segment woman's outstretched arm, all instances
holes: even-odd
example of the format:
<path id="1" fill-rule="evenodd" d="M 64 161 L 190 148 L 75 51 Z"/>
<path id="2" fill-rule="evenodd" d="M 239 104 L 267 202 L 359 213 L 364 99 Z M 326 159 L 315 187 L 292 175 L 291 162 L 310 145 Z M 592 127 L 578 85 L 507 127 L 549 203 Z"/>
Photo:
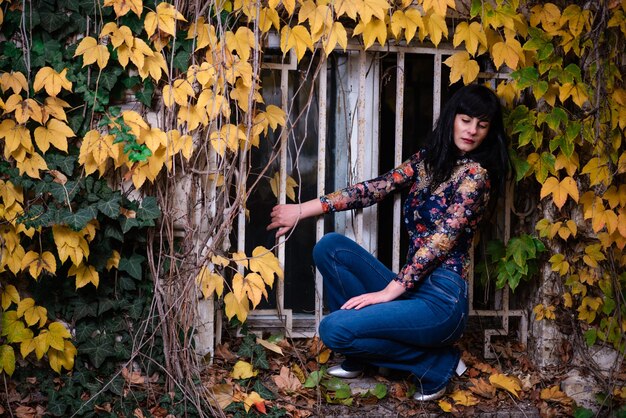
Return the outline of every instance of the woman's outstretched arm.
<path id="1" fill-rule="evenodd" d="M 296 225 L 299 220 L 320 215 L 324 213 L 320 199 L 316 198 L 300 204 L 289 204 L 277 205 L 272 209 L 271 216 L 271 223 L 267 226 L 267 230 L 277 229 L 276 236 L 277 238 L 285 234 Z"/>

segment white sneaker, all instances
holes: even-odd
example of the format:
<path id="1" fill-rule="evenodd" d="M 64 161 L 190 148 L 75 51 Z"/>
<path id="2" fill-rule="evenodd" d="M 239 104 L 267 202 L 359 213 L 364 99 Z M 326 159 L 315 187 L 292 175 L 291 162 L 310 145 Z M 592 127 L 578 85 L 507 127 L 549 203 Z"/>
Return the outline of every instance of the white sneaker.
<path id="1" fill-rule="evenodd" d="M 462 359 L 461 360 L 460 358 L 455 371 L 457 375 L 458 376 L 462 376 L 465 372 L 467 370 L 467 366 L 466 365 Z"/>

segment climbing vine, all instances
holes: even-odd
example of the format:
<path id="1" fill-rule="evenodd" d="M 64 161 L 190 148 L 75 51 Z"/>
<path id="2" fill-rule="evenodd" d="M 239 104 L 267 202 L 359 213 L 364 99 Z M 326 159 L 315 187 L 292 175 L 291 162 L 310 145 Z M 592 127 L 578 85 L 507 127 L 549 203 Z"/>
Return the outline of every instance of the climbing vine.
<path id="1" fill-rule="evenodd" d="M 491 247 L 498 285 L 514 287 L 529 277 L 545 256 L 548 273 L 561 284 L 556 293 L 545 296 L 535 308 L 536 319 L 552 320 L 575 312 L 575 325 L 589 344 L 606 343 L 623 352 L 626 327 L 625 285 L 626 205 L 624 134 L 626 127 L 626 94 L 623 79 L 626 1 L 553 2 L 420 0 L 414 1 L 361 0 L 177 1 L 107 0 L 28 1 L 2 0 L 0 6 L 2 41 L 0 48 L 1 121 L 0 214 L 2 330 L 0 340 L 0 371 L 11 376 L 22 364 L 44 360 L 57 374 L 74 368 L 80 352 L 91 353 L 90 362 L 98 368 L 109 355 L 92 347 L 81 329 L 102 337 L 104 327 L 96 321 L 110 303 L 130 318 L 123 339 L 132 335 L 130 322 L 159 317 L 142 328 L 163 346 L 169 389 L 179 389 L 199 410 L 209 393 L 197 390 L 198 356 L 188 350 L 197 336 L 202 300 L 218 299 L 228 319 L 243 322 L 283 273 L 270 248 L 258 247 L 249 254 L 231 251 L 232 230 L 246 218 L 251 151 L 272 133 L 289 136 L 294 116 L 277 106 L 264 104 L 260 74 L 266 36 L 276 33 L 283 56 L 293 52 L 297 60 L 317 53 L 322 59 L 356 41 L 366 49 L 377 43 L 450 43 L 459 50 L 443 62 L 450 68 L 450 82 L 475 83 L 485 61 L 505 78 L 494 87 L 510 109 L 507 116 L 518 183 L 528 185 L 541 212 L 530 231 L 521 228 L 509 243 Z M 94 313 L 80 303 L 67 310 L 46 297 L 41 286 L 55 286 L 103 305 Z M 281 188 L 293 193 L 294 180 L 270 171 L 269 164 L 260 175 L 278 195 Z M 131 300 L 143 300 L 143 309 L 134 309 Z M 135 291 L 147 298 L 134 299 Z M 129 361 L 130 355 L 115 360 Z"/>

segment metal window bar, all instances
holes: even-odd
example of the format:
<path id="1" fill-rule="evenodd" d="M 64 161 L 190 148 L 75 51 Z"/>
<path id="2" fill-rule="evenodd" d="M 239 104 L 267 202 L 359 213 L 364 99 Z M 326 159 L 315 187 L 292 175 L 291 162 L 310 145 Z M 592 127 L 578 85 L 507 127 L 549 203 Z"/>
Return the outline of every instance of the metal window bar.
<path id="1" fill-rule="evenodd" d="M 442 56 L 454 54 L 454 50 L 450 48 L 435 48 L 399 46 L 373 46 L 367 51 L 362 51 L 359 45 L 349 45 L 349 51 L 358 51 L 358 98 L 356 102 L 357 118 L 357 130 L 350 135 L 356 136 L 356 180 L 363 180 L 366 176 L 364 165 L 366 154 L 366 141 L 374 144 L 371 157 L 377 156 L 378 128 L 372 129 L 369 138 L 366 134 L 366 127 L 368 110 L 378 111 L 378 99 L 374 94 L 368 104 L 366 83 L 368 62 L 372 60 L 372 55 L 380 52 L 395 53 L 397 58 L 395 139 L 394 158 L 395 165 L 402 163 L 402 137 L 405 54 L 419 54 L 434 55 L 433 102 L 433 126 L 439 116 L 441 101 Z M 323 292 L 321 274 L 316 270 L 315 281 L 315 315 L 293 314 L 291 310 L 284 307 L 284 284 L 278 283 L 276 296 L 277 308 L 252 311 L 248 321 L 250 328 L 258 331 L 281 328 L 291 337 L 310 337 L 316 335 L 318 326 L 323 314 Z M 525 310 L 509 310 L 509 291 L 507 287 L 496 293 L 496 309 L 475 309 L 473 305 L 474 272 L 472 267 L 469 278 L 470 316 L 501 317 L 502 328 L 498 329 L 486 329 L 484 335 L 484 354 L 486 358 L 494 358 L 495 354 L 491 347 L 491 337 L 509 335 L 510 317 L 519 317 L 519 338 L 522 343 L 526 345 L 528 321 Z M 318 142 L 317 191 L 320 196 L 326 192 L 324 182 L 326 175 L 327 85 L 326 61 L 319 73 L 318 85 L 319 99 L 319 131 Z M 392 269 L 397 272 L 400 267 L 400 250 L 401 196 L 395 195 L 393 207 L 393 245 Z M 285 109 L 288 102 L 288 71 L 296 70 L 296 61 L 293 51 L 288 62 L 280 64 L 265 64 L 263 68 L 270 68 L 281 72 L 281 97 L 282 103 Z M 287 148 L 287 136 L 283 133 L 281 140 L 279 201 L 283 204 L 286 200 Z M 375 239 L 364 244 L 364 224 L 362 211 L 357 211 L 354 215 L 354 235 L 356 240 L 371 251 L 375 251 Z M 504 242 L 508 241 L 510 234 L 510 217 L 512 197 L 512 190 L 508 187 L 505 197 L 505 217 Z M 324 235 L 324 221 L 321 216 L 316 223 L 316 241 Z M 240 224 L 238 249 L 244 248 L 245 237 L 243 218 Z M 284 265 L 285 257 L 284 239 L 281 239 L 278 254 L 279 261 Z M 499 78 L 491 74 L 480 74 L 484 78 Z M 473 265 L 474 254 L 472 250 L 471 256 Z"/>

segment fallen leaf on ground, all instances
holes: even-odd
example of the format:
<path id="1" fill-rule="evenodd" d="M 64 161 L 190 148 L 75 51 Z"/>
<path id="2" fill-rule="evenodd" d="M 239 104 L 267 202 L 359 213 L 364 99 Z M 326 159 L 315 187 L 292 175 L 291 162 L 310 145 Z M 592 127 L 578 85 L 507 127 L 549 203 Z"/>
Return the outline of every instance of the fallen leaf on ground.
<path id="1" fill-rule="evenodd" d="M 270 342 L 266 340 L 257 337 L 256 342 L 269 350 L 281 355 L 283 355 L 282 349 L 276 344 Z"/>
<path id="2" fill-rule="evenodd" d="M 518 379 L 501 374 L 494 374 L 489 377 L 489 382 L 497 388 L 503 389 L 509 392 L 518 398 L 519 398 L 519 392 L 521 392 L 521 388 Z"/>
<path id="3" fill-rule="evenodd" d="M 480 401 L 475 397 L 473 395 L 470 391 L 464 390 L 458 390 L 449 395 L 454 400 L 456 404 L 464 406 L 472 406 L 478 404 Z"/>
<path id="4" fill-rule="evenodd" d="M 540 397 L 543 400 L 552 401 L 560 403 L 565 405 L 569 405 L 574 401 L 560 390 L 559 386 L 555 386 L 543 389 L 541 392 Z"/>
<path id="5" fill-rule="evenodd" d="M 447 401 L 443 400 L 439 400 L 438 403 L 439 407 L 445 412 L 451 412 L 453 408 L 452 404 Z"/>
<path id="6" fill-rule="evenodd" d="M 210 388 L 212 397 L 222 410 L 233 402 L 234 389 L 232 384 L 219 384 L 214 386 Z"/>
<path id="7" fill-rule="evenodd" d="M 279 376 L 272 376 L 272 378 L 279 389 L 284 392 L 289 394 L 297 391 L 303 387 L 299 379 L 292 373 L 288 367 L 282 366 Z"/>
<path id="8" fill-rule="evenodd" d="M 476 379 L 470 378 L 470 382 L 473 386 L 469 386 L 469 390 L 476 394 L 485 398 L 491 399 L 491 398 L 495 397 L 496 393 L 496 388 L 490 384 L 484 379 Z"/>

